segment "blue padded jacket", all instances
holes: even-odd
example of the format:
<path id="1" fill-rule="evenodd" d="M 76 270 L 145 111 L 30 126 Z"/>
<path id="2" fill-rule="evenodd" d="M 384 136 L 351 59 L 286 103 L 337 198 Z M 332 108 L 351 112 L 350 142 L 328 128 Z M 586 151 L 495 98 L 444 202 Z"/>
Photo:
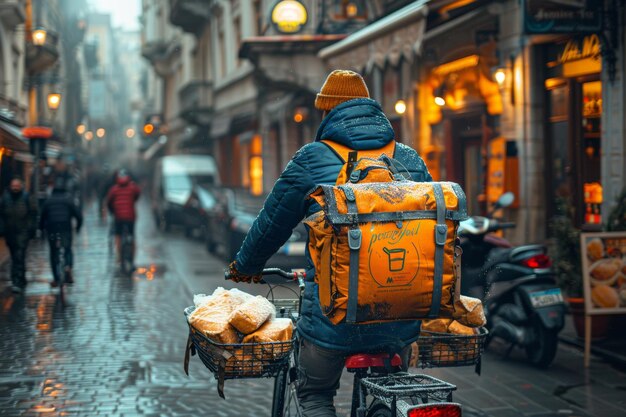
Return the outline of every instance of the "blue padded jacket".
<path id="1" fill-rule="evenodd" d="M 251 274 L 260 272 L 267 261 L 289 238 L 294 227 L 304 218 L 320 210 L 320 206 L 306 197 L 318 184 L 334 184 L 343 164 L 339 157 L 326 145 L 320 141 L 324 139 L 337 142 L 355 150 L 378 149 L 393 140 L 395 133 L 377 101 L 364 98 L 347 101 L 334 108 L 323 120 L 318 130 L 315 141 L 302 147 L 293 157 L 275 184 L 236 257 L 239 272 Z M 319 306 L 318 287 L 314 280 L 314 269 L 307 247 L 306 254 L 308 259 L 307 278 L 298 330 L 300 335 L 313 343 L 326 348 L 340 350 L 348 353 L 384 348 L 387 344 L 407 345 L 417 339 L 420 329 L 420 321 L 403 321 L 392 323 L 365 325 L 333 324 L 323 315 Z M 424 163 L 415 150 L 405 145 L 397 143 L 394 158 L 403 164 L 409 171 L 414 181 L 433 181 Z"/>

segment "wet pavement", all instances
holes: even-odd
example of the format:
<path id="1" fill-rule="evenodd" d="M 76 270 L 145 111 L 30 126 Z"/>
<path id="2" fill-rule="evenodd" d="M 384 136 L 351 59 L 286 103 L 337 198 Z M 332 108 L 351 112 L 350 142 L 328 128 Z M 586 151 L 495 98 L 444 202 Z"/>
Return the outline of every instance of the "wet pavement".
<path id="1" fill-rule="evenodd" d="M 40 241 L 32 244 L 28 261 L 28 287 L 25 296 L 14 296 L 8 292 L 7 264 L 0 270 L 0 416 L 253 416 L 269 416 L 272 380 L 250 380 L 226 381 L 226 402 L 218 397 L 214 378 L 196 356 L 191 359 L 189 378 L 181 368 L 188 329 L 181 310 L 192 303 L 193 293 L 209 293 L 219 286 L 231 286 L 223 281 L 224 261 L 208 255 L 201 242 L 185 239 L 182 232 L 175 231 L 164 235 L 154 230 L 147 203 L 142 202 L 138 227 L 138 272 L 132 279 L 117 274 L 111 254 L 106 225 L 100 223 L 93 210 L 87 213 L 84 230 L 75 240 L 75 284 L 68 293 L 68 305 L 64 308 L 48 285 L 51 275 L 47 262 L 47 248 Z M 503 358 L 504 346 L 495 346 L 485 355 L 481 377 L 468 368 L 427 371 L 458 386 L 455 398 L 466 406 L 465 415 L 546 417 L 550 416 L 609 417 L 626 415 L 626 380 L 623 373 L 594 356 L 589 370 L 584 370 L 579 349 L 564 345 L 560 346 L 555 362 L 547 372 L 526 366 L 521 352 L 514 351 L 509 358 Z M 349 407 L 350 376 L 345 373 L 337 405 L 341 415 L 346 415 Z M 265 293 L 264 286 L 243 285 L 239 287 L 249 292 Z"/>

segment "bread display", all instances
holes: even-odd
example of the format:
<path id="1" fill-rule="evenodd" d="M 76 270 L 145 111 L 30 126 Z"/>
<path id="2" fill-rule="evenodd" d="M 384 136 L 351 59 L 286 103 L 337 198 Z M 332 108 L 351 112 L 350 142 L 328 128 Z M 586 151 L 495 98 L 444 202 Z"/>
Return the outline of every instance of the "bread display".
<path id="1" fill-rule="evenodd" d="M 268 345 L 262 344 L 254 347 L 254 355 L 259 359 L 266 360 L 270 360 L 282 357 L 290 351 L 290 345 L 285 343 L 275 343 L 278 342 L 288 342 L 292 340 L 293 334 L 293 325 L 291 319 L 285 318 L 276 318 L 266 322 L 256 331 L 244 337 L 243 343 L 273 343 Z"/>
<path id="2" fill-rule="evenodd" d="M 260 296 L 256 296 L 246 301 L 235 309 L 231 314 L 229 320 L 230 324 L 236 328 L 240 332 L 247 335 L 254 332 L 266 322 L 270 318 L 275 316 L 275 308 L 273 304 L 264 297 Z"/>
<path id="3" fill-rule="evenodd" d="M 618 273 L 621 272 L 622 264 L 622 260 L 619 258 L 609 258 L 600 260 L 591 265 L 590 269 L 590 274 L 591 278 L 602 283 L 610 285 L 614 282 L 617 278 Z"/>
<path id="4" fill-rule="evenodd" d="M 596 238 L 590 240 L 587 244 L 587 254 L 589 259 L 593 262 L 602 259 L 604 256 L 604 245 L 601 239 Z"/>
<path id="5" fill-rule="evenodd" d="M 486 325 L 486 319 L 483 308 L 482 303 L 479 299 L 461 295 L 459 299 L 454 304 L 454 318 L 460 323 L 466 326 L 473 327 L 481 327 Z"/>
<path id="6" fill-rule="evenodd" d="M 595 306 L 603 308 L 614 308 L 619 307 L 620 303 L 620 298 L 618 293 L 616 289 L 607 285 L 597 285 L 592 288 L 591 295 L 592 300 Z"/>

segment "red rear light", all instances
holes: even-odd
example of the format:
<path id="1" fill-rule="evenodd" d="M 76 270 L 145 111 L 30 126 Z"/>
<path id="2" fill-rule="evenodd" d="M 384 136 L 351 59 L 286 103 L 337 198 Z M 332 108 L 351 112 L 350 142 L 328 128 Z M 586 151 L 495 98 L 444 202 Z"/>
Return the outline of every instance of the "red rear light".
<path id="1" fill-rule="evenodd" d="M 525 266 L 535 269 L 541 269 L 548 268 L 552 266 L 552 261 L 548 256 L 544 254 L 540 254 L 524 260 L 521 263 Z"/>
<path id="2" fill-rule="evenodd" d="M 459 404 L 449 403 L 440 403 L 436 404 L 429 404 L 421 405 L 415 408 L 410 409 L 407 414 L 407 417 L 461 417 L 462 415 L 461 407 Z"/>

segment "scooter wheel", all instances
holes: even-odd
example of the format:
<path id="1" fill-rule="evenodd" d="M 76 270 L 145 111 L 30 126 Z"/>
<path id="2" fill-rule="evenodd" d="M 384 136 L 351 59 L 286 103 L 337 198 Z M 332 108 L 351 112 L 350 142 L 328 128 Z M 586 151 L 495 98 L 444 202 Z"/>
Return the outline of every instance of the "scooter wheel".
<path id="1" fill-rule="evenodd" d="M 538 367 L 543 368 L 548 367 L 555 357 L 558 345 L 558 332 L 555 330 L 546 328 L 536 317 L 531 324 L 532 339 L 533 341 L 530 345 L 526 346 L 526 351 L 527 357 L 532 364 Z"/>

